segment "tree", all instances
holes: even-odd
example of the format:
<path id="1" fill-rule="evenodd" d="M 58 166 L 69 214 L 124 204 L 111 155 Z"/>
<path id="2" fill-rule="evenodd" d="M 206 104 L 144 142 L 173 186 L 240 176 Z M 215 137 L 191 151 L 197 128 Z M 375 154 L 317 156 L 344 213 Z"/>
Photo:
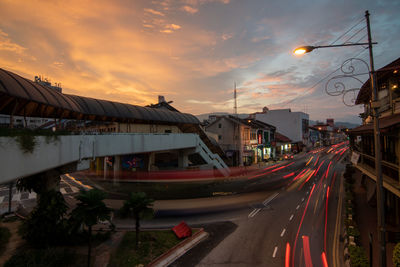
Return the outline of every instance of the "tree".
<path id="1" fill-rule="evenodd" d="M 61 193 L 57 191 L 51 190 L 44 193 L 38 201 L 38 204 L 31 213 L 26 221 L 22 225 L 22 230 L 23 236 L 33 247 L 47 247 L 51 245 L 58 244 L 64 240 L 65 226 L 65 221 L 64 217 L 67 211 L 67 206 Z"/>
<path id="2" fill-rule="evenodd" d="M 96 189 L 92 189 L 88 191 L 81 190 L 79 194 L 76 198 L 79 202 L 76 207 L 71 214 L 71 218 L 80 225 L 85 225 L 88 229 L 88 266 L 90 266 L 91 251 L 92 227 L 100 221 L 110 220 L 111 209 L 107 207 L 103 201 L 106 197 L 106 193 L 100 190 Z"/>
<path id="3" fill-rule="evenodd" d="M 129 199 L 125 201 L 123 206 L 121 210 L 122 215 L 129 216 L 133 217 L 135 219 L 136 227 L 136 249 L 138 249 L 139 242 L 140 224 L 140 219 L 149 214 L 153 214 L 153 208 L 152 208 L 154 200 L 147 197 L 146 193 L 142 192 L 134 192 L 136 193 L 131 193 Z"/>

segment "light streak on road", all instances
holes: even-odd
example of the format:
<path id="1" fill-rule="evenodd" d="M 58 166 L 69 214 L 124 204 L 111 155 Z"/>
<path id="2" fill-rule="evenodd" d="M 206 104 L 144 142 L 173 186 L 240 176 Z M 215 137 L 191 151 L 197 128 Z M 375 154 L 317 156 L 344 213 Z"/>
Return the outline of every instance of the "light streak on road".
<path id="1" fill-rule="evenodd" d="M 306 164 L 307 167 L 312 160 L 313 158 L 313 155 L 308 161 Z"/>
<path id="2" fill-rule="evenodd" d="M 306 179 L 301 185 L 298 189 L 299 190 L 303 189 L 302 188 L 309 180 L 316 172 L 314 169 L 312 172 L 311 170 L 311 172 Z"/>
<path id="3" fill-rule="evenodd" d="M 320 164 L 318 168 L 317 169 L 316 174 L 317 174 L 322 165 L 325 161 L 324 159 Z"/>
<path id="4" fill-rule="evenodd" d="M 326 202 L 325 215 L 325 219 L 324 236 L 324 251 L 326 251 L 326 238 L 327 226 L 328 210 L 328 206 L 329 194 L 330 188 L 328 185 L 326 196 Z"/>
<path id="5" fill-rule="evenodd" d="M 285 267 L 289 267 L 290 265 L 290 245 L 287 241 L 286 247 L 285 260 Z"/>
<path id="6" fill-rule="evenodd" d="M 299 234 L 307 209 L 312 195 L 315 188 L 315 184 L 314 184 L 311 190 L 310 194 L 308 198 L 307 203 L 302 216 L 298 230 L 296 236 L 293 248 L 292 265 L 294 267 L 294 262 L 296 247 L 297 241 Z"/>
<path id="7" fill-rule="evenodd" d="M 325 252 L 322 252 L 321 256 L 323 267 L 328 267 L 328 265 Z"/>
<path id="8" fill-rule="evenodd" d="M 314 168 L 316 166 L 319 160 L 320 156 L 319 154 L 314 164 Z"/>
<path id="9" fill-rule="evenodd" d="M 254 178 L 270 174 L 277 171 L 281 170 L 295 163 L 296 162 L 293 162 L 286 165 L 282 166 L 281 166 L 271 170 L 269 170 L 266 172 L 261 173 L 247 178 L 250 179 L 254 179 Z"/>
<path id="10" fill-rule="evenodd" d="M 288 174 L 284 176 L 282 177 L 285 178 L 285 179 L 294 175 L 295 175 L 295 172 L 293 172 Z"/>
<path id="11" fill-rule="evenodd" d="M 329 164 L 325 174 L 325 179 L 329 178 L 328 177 L 330 167 L 332 163 L 332 160 Z"/>
<path id="12" fill-rule="evenodd" d="M 310 248 L 309 237 L 307 236 L 302 236 L 304 252 L 305 266 L 307 267 L 311 267 L 313 266 L 311 257 Z"/>

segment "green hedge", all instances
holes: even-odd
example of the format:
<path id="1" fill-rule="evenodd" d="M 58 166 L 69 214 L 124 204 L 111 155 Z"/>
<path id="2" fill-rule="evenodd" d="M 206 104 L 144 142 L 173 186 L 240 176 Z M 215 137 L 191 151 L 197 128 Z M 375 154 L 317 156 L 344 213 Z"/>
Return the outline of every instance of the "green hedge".
<path id="1" fill-rule="evenodd" d="M 42 266 L 51 267 L 58 267 L 75 266 L 76 256 L 73 252 L 65 249 L 58 249 L 53 248 L 49 249 L 34 249 L 21 251 L 11 257 L 4 265 L 4 267 L 27 267 L 25 266 L 34 267 L 44 267 Z"/>
<path id="2" fill-rule="evenodd" d="M 400 243 L 397 243 L 393 251 L 393 266 L 398 267 L 400 267 Z"/>
<path id="3" fill-rule="evenodd" d="M 366 255 L 365 249 L 359 246 L 349 246 L 349 250 L 351 266 L 354 267 L 369 267 L 369 261 Z"/>

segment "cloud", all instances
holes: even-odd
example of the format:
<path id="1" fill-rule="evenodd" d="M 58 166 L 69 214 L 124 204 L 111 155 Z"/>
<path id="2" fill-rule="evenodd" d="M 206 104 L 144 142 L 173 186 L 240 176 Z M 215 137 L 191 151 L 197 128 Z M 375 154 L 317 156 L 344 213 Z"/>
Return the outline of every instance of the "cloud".
<path id="1" fill-rule="evenodd" d="M 198 12 L 198 8 L 191 7 L 191 6 L 186 5 L 181 8 L 181 9 L 188 13 L 193 14 L 197 13 Z"/>
<path id="2" fill-rule="evenodd" d="M 165 14 L 159 11 L 153 10 L 155 9 L 145 8 L 144 11 L 148 13 L 150 13 L 154 15 L 163 16 L 165 16 Z"/>
<path id="3" fill-rule="evenodd" d="M 7 51 L 15 53 L 19 55 L 23 55 L 26 49 L 26 48 L 12 41 L 9 37 L 9 35 L 2 30 L 0 28 L 0 50 Z"/>

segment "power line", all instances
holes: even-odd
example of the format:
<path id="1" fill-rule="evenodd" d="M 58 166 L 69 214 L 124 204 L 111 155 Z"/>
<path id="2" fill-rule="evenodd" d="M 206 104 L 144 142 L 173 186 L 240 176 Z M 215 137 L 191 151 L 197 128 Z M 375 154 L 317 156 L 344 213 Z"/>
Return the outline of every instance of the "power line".
<path id="1" fill-rule="evenodd" d="M 339 70 L 340 70 L 342 66 L 339 67 L 327 75 L 312 86 L 304 91 L 303 94 L 298 96 L 287 102 L 286 102 L 284 106 L 288 105 L 288 104 L 292 103 L 298 99 L 305 96 L 310 90 L 314 88 L 325 80 L 333 74 Z M 353 56 L 355 58 L 367 50 L 364 49 L 360 51 L 360 52 Z"/>
<path id="2" fill-rule="evenodd" d="M 342 38 L 344 36 L 349 32 L 356 27 L 362 22 L 364 21 L 364 18 L 360 19 L 357 23 L 344 33 L 338 37 L 335 41 L 334 41 L 329 45 L 332 45 Z"/>

